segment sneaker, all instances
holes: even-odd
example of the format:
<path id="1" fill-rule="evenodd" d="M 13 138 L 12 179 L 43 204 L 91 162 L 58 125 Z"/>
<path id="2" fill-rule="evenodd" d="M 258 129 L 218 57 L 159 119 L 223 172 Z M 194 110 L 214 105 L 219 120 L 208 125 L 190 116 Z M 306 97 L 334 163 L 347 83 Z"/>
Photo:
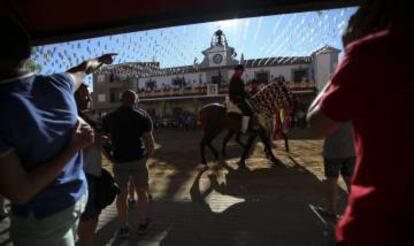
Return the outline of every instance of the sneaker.
<path id="1" fill-rule="evenodd" d="M 148 230 L 151 224 L 150 219 L 148 218 L 144 221 L 147 221 L 143 224 L 139 224 L 138 233 L 140 235 L 144 235 Z"/>
<path id="2" fill-rule="evenodd" d="M 123 228 L 122 227 L 119 231 L 118 236 L 121 238 L 125 238 L 129 237 L 129 228 L 127 227 Z"/>

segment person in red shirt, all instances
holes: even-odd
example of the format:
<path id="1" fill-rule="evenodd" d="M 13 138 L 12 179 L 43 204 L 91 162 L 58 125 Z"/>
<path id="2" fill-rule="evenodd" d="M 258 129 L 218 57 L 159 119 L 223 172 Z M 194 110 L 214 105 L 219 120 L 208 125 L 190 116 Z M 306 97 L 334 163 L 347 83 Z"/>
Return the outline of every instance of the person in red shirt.
<path id="1" fill-rule="evenodd" d="M 414 151 L 414 80 L 411 72 L 414 68 L 412 44 L 414 43 L 412 14 L 407 1 L 368 0 L 350 20 L 348 31 L 344 36 L 345 54 L 332 79 L 318 96 L 309 108 L 308 121 L 311 128 L 324 136 L 334 131 L 343 122 L 351 121 L 354 128 L 354 139 L 357 159 L 346 209 L 336 228 L 336 239 L 340 245 L 414 245 L 412 236 L 414 220 L 414 155 L 410 152 Z M 394 124 L 396 115 L 399 119 L 398 125 Z"/>

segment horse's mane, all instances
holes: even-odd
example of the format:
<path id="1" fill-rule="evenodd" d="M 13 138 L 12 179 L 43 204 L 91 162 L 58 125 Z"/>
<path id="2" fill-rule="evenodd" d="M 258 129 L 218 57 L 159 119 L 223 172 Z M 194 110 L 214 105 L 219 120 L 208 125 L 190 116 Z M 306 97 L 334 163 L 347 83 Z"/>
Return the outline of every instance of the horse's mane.
<path id="1" fill-rule="evenodd" d="M 262 112 L 269 116 L 273 114 L 276 109 L 288 108 L 292 103 L 291 92 L 289 88 L 284 83 L 280 82 L 271 82 L 254 94 L 250 99 L 250 101 L 255 109 L 259 112 Z"/>

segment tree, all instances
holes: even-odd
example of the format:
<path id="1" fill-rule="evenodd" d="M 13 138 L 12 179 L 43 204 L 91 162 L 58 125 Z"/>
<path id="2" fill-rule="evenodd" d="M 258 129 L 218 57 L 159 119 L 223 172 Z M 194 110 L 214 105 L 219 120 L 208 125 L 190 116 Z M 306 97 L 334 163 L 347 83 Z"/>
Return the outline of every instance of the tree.
<path id="1" fill-rule="evenodd" d="M 39 72 L 43 69 L 42 68 L 41 64 L 40 64 L 36 61 L 31 58 L 27 60 L 26 61 L 23 66 L 23 69 L 26 70 L 33 72 Z"/>

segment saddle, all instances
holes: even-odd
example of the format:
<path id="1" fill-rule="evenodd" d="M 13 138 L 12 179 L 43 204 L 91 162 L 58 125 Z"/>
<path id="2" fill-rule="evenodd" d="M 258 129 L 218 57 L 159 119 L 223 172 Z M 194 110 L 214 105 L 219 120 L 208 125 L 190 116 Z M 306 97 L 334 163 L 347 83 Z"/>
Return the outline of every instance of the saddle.
<path id="1" fill-rule="evenodd" d="M 226 108 L 226 112 L 227 114 L 232 113 L 240 115 L 244 115 L 243 114 L 242 110 L 238 107 L 238 105 L 234 103 L 229 100 L 226 100 L 225 106 Z"/>
<path id="2" fill-rule="evenodd" d="M 244 133 L 248 130 L 250 122 L 250 116 L 247 116 L 243 114 L 243 112 L 238 105 L 234 103 L 230 100 L 229 101 L 227 97 L 226 99 L 225 105 L 226 109 L 226 113 L 229 114 L 235 114 L 241 116 L 241 132 Z"/>

